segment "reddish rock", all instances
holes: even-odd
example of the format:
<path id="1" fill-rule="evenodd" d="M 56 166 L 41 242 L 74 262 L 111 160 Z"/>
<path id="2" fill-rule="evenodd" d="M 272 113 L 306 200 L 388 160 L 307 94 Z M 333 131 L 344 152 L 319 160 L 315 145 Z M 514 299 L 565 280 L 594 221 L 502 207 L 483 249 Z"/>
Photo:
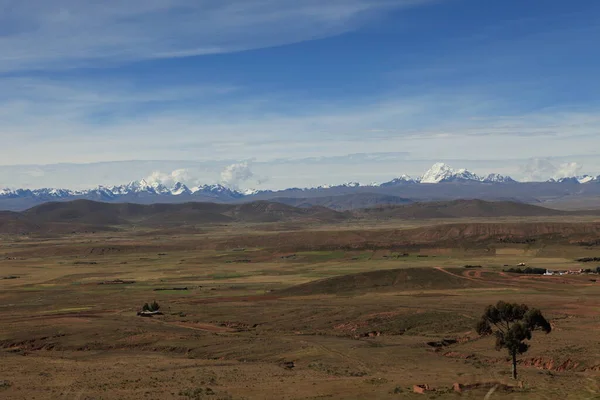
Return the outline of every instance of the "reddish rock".
<path id="1" fill-rule="evenodd" d="M 424 393 L 431 390 L 430 386 L 425 384 L 426 385 L 414 385 L 413 388 L 413 392 L 419 394 L 426 394 Z"/>

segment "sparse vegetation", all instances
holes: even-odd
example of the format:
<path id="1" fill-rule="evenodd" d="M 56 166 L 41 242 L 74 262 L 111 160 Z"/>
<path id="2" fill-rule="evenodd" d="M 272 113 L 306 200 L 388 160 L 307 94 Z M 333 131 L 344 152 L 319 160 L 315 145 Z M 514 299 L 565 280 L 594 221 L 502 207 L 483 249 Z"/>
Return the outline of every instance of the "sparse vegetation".
<path id="1" fill-rule="evenodd" d="M 206 396 L 214 396 L 215 392 L 209 387 L 204 388 L 200 386 L 199 388 L 183 390 L 179 392 L 179 396 L 184 397 L 191 400 L 200 400 L 206 398 Z"/>

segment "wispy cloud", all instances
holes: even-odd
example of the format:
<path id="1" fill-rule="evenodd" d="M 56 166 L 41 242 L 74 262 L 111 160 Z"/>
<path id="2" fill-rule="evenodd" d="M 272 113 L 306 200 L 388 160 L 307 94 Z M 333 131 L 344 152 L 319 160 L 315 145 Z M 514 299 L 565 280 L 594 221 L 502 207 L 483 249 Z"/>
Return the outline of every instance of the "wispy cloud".
<path id="1" fill-rule="evenodd" d="M 490 100 L 485 94 L 432 92 L 411 96 L 388 96 L 376 99 L 370 104 L 331 104 L 326 107 L 308 102 L 299 112 L 273 112 L 276 100 L 246 93 L 244 89 L 225 84 L 162 87 L 158 85 L 133 90 L 118 80 L 105 80 L 100 83 L 13 78 L 0 81 L 0 139 L 4 145 L 0 149 L 0 164 L 42 164 L 60 162 L 94 162 L 139 159 L 162 160 L 268 160 L 345 157 L 350 154 L 407 153 L 414 159 L 474 159 L 524 159 L 534 157 L 555 157 L 567 154 L 596 154 L 600 144 L 600 119 L 597 108 L 556 108 L 525 113 L 513 109 L 514 114 L 497 115 L 497 110 L 506 108 L 502 100 Z"/>
<path id="2" fill-rule="evenodd" d="M 355 28 L 376 13 L 395 8 L 412 6 L 432 1 L 430 0 L 330 0 L 326 2 L 315 0 L 109 0 L 102 1 L 84 0 L 26 0 L 20 1 L 0 0 L 0 24 L 2 36 L 0 40 L 0 72 L 28 69 L 69 68 L 80 66 L 97 66 L 98 62 L 117 62 L 223 53 L 292 43 L 339 34 Z"/>

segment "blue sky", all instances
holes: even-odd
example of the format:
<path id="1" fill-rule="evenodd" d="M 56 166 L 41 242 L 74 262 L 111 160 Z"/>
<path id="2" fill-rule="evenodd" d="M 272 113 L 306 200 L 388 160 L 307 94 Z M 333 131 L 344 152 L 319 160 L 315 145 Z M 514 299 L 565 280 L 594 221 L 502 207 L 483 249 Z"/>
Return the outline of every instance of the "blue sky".
<path id="1" fill-rule="evenodd" d="M 416 175 L 438 160 L 481 173 L 502 172 L 527 180 L 583 172 L 600 174 L 600 90 L 599 69 L 600 5 L 597 1 L 433 0 L 139 0 L 98 2 L 89 0 L 0 0 L 0 165 L 0 186 L 55 186 L 80 187 L 116 183 L 148 176 L 172 176 L 171 171 L 185 169 L 184 178 L 192 183 L 216 183 L 227 164 L 247 165 L 240 186 L 259 187 L 306 186 L 356 180 L 366 182 L 386 180 L 405 173 Z"/>

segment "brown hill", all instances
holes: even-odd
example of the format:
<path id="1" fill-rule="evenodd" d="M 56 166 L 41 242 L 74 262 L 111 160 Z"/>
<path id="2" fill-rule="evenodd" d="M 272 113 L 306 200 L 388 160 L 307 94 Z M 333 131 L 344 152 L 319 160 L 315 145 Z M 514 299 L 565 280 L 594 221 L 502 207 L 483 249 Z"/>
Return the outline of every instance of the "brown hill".
<path id="1" fill-rule="evenodd" d="M 21 234 L 41 229 L 40 226 L 19 213 L 4 211 L 0 211 L 0 232 L 3 233 L 17 234 Z"/>
<path id="2" fill-rule="evenodd" d="M 320 206 L 325 207 L 339 211 L 352 210 L 360 209 L 380 205 L 389 205 L 408 204 L 414 201 L 401 197 L 378 193 L 354 193 L 332 196 L 306 197 L 277 197 L 269 199 L 269 201 L 282 203 L 296 207 L 308 208 L 315 206 Z"/>
<path id="3" fill-rule="evenodd" d="M 570 212 L 546 208 L 529 204 L 503 201 L 504 202 L 491 202 L 475 199 L 473 200 L 458 200 L 443 202 L 436 202 L 416 203 L 408 205 L 396 206 L 379 206 L 355 211 L 354 215 L 365 218 L 390 219 L 423 219 L 446 218 L 506 217 L 510 216 L 519 217 L 551 216 L 570 215 Z M 598 214 L 598 210 L 593 212 Z"/>
<path id="4" fill-rule="evenodd" d="M 323 279 L 291 287 L 278 292 L 283 295 L 305 295 L 328 294 L 345 294 L 356 292 L 391 290 L 401 290 L 454 289 L 483 286 L 484 284 L 463 278 L 459 275 L 462 271 L 456 273 L 435 268 L 408 268 L 404 269 L 380 270 Z"/>
<path id="5" fill-rule="evenodd" d="M 93 225 L 105 225 L 112 226 L 136 224 L 142 226 L 157 226 L 207 224 L 213 223 L 244 222 L 314 221 L 319 222 L 332 222 L 345 219 L 346 215 L 329 209 L 318 207 L 303 209 L 276 203 L 262 201 L 237 205 L 208 203 L 159 204 L 145 205 L 126 203 L 122 204 L 114 203 L 104 203 L 85 200 L 78 200 L 71 202 L 63 202 L 47 203 L 28 210 L 19 215 L 37 223 L 71 223 Z"/>

